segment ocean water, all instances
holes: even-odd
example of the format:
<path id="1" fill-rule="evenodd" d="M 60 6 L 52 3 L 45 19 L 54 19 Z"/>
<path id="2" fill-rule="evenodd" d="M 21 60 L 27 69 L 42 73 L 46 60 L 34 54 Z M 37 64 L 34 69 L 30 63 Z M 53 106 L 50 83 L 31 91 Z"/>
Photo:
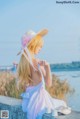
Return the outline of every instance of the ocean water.
<path id="1" fill-rule="evenodd" d="M 59 72 L 52 72 L 52 73 L 57 75 L 58 77 L 59 75 L 60 80 L 62 80 L 67 79 L 67 80 L 71 87 L 75 89 L 75 92 L 72 94 L 68 94 L 67 97 L 67 103 L 73 110 L 80 111 L 80 71 L 63 71 Z"/>

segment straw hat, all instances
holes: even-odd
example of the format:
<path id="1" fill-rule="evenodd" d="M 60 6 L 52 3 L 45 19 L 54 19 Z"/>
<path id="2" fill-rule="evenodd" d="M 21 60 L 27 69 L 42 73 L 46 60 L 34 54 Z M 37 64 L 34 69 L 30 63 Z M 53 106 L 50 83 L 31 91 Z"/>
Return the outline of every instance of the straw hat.
<path id="1" fill-rule="evenodd" d="M 47 29 L 43 29 L 37 33 L 31 30 L 27 32 L 23 35 L 21 40 L 22 48 L 26 47 L 27 46 L 32 42 L 33 38 L 34 38 L 38 35 L 42 36 L 41 37 L 45 36 L 48 32 L 48 30 Z M 20 53 L 19 51 L 17 55 L 18 55 L 22 52 L 20 50 Z"/>

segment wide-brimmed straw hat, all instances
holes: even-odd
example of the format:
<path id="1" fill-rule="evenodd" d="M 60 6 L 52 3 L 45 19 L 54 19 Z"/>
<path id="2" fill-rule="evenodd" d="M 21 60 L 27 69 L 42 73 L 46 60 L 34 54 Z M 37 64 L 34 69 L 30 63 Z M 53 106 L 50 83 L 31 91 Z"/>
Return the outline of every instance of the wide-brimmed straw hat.
<path id="1" fill-rule="evenodd" d="M 26 47 L 32 42 L 33 38 L 39 35 L 42 37 L 46 35 L 48 32 L 48 30 L 47 29 L 43 29 L 37 33 L 31 30 L 27 32 L 23 35 L 21 40 L 22 48 Z M 22 52 L 21 51 L 16 54 L 18 55 Z"/>
<path id="2" fill-rule="evenodd" d="M 29 62 L 33 66 L 34 69 L 34 67 L 32 61 L 30 53 L 27 47 L 28 47 L 28 46 L 36 36 L 38 36 L 38 35 L 42 37 L 45 36 L 48 33 L 48 29 L 42 29 L 42 30 L 36 33 L 36 32 L 32 31 L 32 30 L 29 31 L 25 33 L 24 35 L 22 36 L 22 38 L 21 38 L 21 51 L 17 53 L 18 56 L 19 54 L 23 54 Z M 27 52 L 27 55 L 26 55 Z M 24 51 L 26 51 L 24 52 Z M 26 53 L 25 53 L 26 52 Z"/>

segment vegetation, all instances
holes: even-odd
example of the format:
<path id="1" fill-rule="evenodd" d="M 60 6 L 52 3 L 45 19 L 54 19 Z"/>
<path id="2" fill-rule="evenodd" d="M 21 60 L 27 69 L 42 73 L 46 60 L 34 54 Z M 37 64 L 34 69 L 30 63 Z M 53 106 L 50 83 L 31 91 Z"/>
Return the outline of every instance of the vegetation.
<path id="1" fill-rule="evenodd" d="M 61 99 L 65 99 L 65 97 L 68 93 L 73 94 L 75 90 L 72 88 L 71 87 L 67 80 L 68 79 L 61 80 L 56 76 L 53 74 L 52 77 L 52 86 L 50 88 L 46 87 L 51 96 L 57 98 Z"/>
<path id="2" fill-rule="evenodd" d="M 5 72 L 0 72 L 0 95 L 2 95 L 16 98 L 20 99 L 21 98 L 20 95 L 23 91 L 24 93 L 24 88 L 21 84 L 20 89 L 19 91 L 16 84 L 17 84 L 17 78 L 16 77 L 12 72 L 8 71 L 9 72 L 3 71 Z M 46 87 L 47 91 L 49 92 L 52 97 L 54 97 L 58 98 L 63 99 L 67 93 L 69 93 L 73 92 L 73 91 L 67 81 L 67 80 L 60 81 L 62 80 L 58 79 L 58 77 L 54 75 L 52 75 L 53 79 L 52 82 L 52 86 L 50 88 Z"/>

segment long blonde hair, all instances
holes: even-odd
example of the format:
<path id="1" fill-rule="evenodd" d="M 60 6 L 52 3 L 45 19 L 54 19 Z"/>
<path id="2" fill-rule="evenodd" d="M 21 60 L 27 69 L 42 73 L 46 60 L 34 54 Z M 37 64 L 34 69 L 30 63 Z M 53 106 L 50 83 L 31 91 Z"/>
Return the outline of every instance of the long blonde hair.
<path id="1" fill-rule="evenodd" d="M 25 89 L 25 85 L 26 87 L 30 82 L 30 81 L 34 82 L 33 81 L 31 77 L 31 74 L 30 65 L 28 61 L 22 53 L 18 66 L 17 67 L 17 73 L 18 85 L 18 89 L 21 84 Z M 30 53 L 34 53 L 35 55 L 35 50 L 36 50 L 38 46 L 43 44 L 43 40 L 41 36 L 37 35 L 29 44 L 28 46 L 27 46 L 30 52 Z M 32 56 L 32 54 L 30 55 Z M 33 58 L 34 57 L 32 57 L 32 58 Z"/>

